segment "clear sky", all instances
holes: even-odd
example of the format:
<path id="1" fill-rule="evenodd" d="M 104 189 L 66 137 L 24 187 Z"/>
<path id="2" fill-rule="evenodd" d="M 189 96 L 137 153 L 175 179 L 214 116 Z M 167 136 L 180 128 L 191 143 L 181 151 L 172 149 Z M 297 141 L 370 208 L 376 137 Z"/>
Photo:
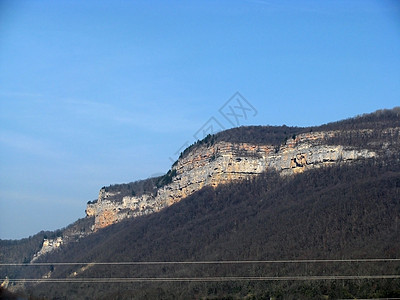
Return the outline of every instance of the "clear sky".
<path id="1" fill-rule="evenodd" d="M 219 111 L 235 92 L 239 92 L 254 109 L 238 120 L 239 125 L 316 125 L 386 108 L 400 105 L 400 1 L 343 1 L 264 1 L 260 0 L 224 1 L 61 1 L 0 1 L 0 239 L 27 237 L 41 230 L 52 230 L 63 227 L 83 216 L 87 201 L 96 199 L 100 188 L 105 185 L 128 182 L 166 172 L 182 146 L 195 140 L 194 136 L 210 120 L 227 128 L 232 126 Z"/>

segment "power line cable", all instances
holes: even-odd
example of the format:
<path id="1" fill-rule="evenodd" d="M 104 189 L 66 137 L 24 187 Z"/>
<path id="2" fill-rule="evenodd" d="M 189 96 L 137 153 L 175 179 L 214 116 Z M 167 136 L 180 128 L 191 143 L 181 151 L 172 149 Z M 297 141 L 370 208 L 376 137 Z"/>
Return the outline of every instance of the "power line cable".
<path id="1" fill-rule="evenodd" d="M 17 283 L 92 283 L 120 283 L 143 282 L 194 282 L 239 281 L 296 281 L 319 280 L 350 280 L 373 279 L 400 279 L 400 275 L 348 275 L 314 276 L 293 276 L 271 277 L 253 277 L 249 276 L 239 277 L 222 276 L 218 277 L 139 277 L 117 278 L 47 278 L 33 279 L 29 278 L 19 279 L 9 279 L 10 282 Z"/>
<path id="2" fill-rule="evenodd" d="M 143 261 L 109 262 L 49 262 L 27 263 L 0 263 L 0 266 L 35 266 L 78 265 L 151 265 L 174 264 L 273 264 L 306 263 L 344 263 L 346 262 L 351 263 L 382 262 L 396 262 L 400 261 L 400 258 L 371 258 L 367 259 L 316 259 L 294 260 L 226 260 L 204 261 Z"/>

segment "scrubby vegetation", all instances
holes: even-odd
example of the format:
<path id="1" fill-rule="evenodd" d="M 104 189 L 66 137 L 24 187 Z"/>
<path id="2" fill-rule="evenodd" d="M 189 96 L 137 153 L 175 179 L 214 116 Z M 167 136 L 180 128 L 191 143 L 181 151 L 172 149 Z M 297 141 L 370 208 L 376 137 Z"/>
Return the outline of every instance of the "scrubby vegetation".
<path id="1" fill-rule="evenodd" d="M 171 169 L 163 176 L 158 180 L 156 184 L 158 189 L 159 188 L 162 187 L 172 182 L 173 177 L 177 176 L 176 175 L 176 171 L 175 169 Z"/>
<path id="2" fill-rule="evenodd" d="M 155 194 L 157 190 L 157 184 L 162 180 L 163 176 L 157 176 L 159 177 L 154 177 L 143 180 L 139 180 L 137 181 L 124 184 L 115 184 L 105 187 L 103 187 L 106 192 L 117 193 L 117 195 L 107 198 L 112 201 L 122 201 L 122 197 L 127 196 L 140 196 L 144 194 Z"/>
<path id="3" fill-rule="evenodd" d="M 136 196 L 138 197 L 144 194 L 151 194 L 156 195 L 158 188 L 162 187 L 172 182 L 172 178 L 176 176 L 176 169 L 170 169 L 165 175 L 156 177 L 152 177 L 144 180 L 139 180 L 134 182 L 123 184 L 115 184 L 105 187 L 103 187 L 106 192 L 115 193 L 115 195 L 108 196 L 108 200 L 118 202 L 120 202 L 124 196 Z M 90 202 L 90 203 L 94 203 L 98 201 L 97 200 Z"/>

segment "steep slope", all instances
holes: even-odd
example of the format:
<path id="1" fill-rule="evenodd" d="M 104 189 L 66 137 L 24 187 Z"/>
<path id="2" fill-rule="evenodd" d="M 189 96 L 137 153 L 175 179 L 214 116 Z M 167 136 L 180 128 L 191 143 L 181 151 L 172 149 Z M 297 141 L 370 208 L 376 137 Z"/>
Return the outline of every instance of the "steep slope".
<path id="1" fill-rule="evenodd" d="M 95 216 L 95 230 L 102 228 L 126 218 L 156 212 L 179 201 L 206 186 L 216 186 L 236 180 L 248 179 L 271 169 L 287 174 L 298 173 L 308 169 L 317 168 L 323 165 L 335 163 L 339 161 L 349 161 L 377 156 L 375 152 L 367 149 L 359 149 L 345 148 L 340 145 L 323 145 L 322 140 L 334 136 L 335 132 L 319 132 L 300 135 L 294 139 L 288 141 L 278 149 L 270 145 L 257 145 L 244 143 L 236 144 L 220 142 L 211 146 L 203 145 L 194 149 L 184 157 L 180 159 L 172 169 L 173 176 L 170 183 L 158 189 L 155 194 L 145 193 L 139 196 L 130 196 L 116 197 L 120 191 L 112 192 L 102 188 L 97 202 L 89 204 L 86 211 L 88 216 Z M 113 201 L 108 199 L 114 197 Z"/>
<path id="2" fill-rule="evenodd" d="M 231 129 L 197 142 L 182 153 L 180 158 L 166 175 L 126 184 L 102 187 L 97 200 L 89 202 L 87 208 L 88 217 L 57 233 L 50 233 L 43 246 L 56 244 L 58 251 L 48 251 L 47 247 L 42 247 L 35 263 L 46 261 L 55 262 L 66 261 L 92 262 L 97 261 L 154 260 L 264 259 L 294 258 L 385 257 L 396 256 L 398 249 L 399 183 L 400 109 L 379 111 L 379 112 L 314 128 L 256 126 Z M 143 270 L 122 268 L 114 270 L 88 264 L 75 266 L 43 266 L 39 268 L 1 268 L 1 274 L 17 278 L 31 277 L 72 278 L 106 276 L 150 276 L 155 274 L 176 275 L 194 274 L 203 276 L 221 270 L 223 274 L 239 274 L 247 268 L 235 266 L 229 269 L 218 267 L 194 269 L 172 266 L 154 267 Z M 118 297 L 117 285 L 103 289 L 95 285 L 61 285 L 44 285 L 42 295 L 61 295 L 68 290 L 88 295 L 95 290 L 105 294 L 109 290 L 111 297 Z M 30 260 L 38 247 L 37 242 L 45 235 L 38 235 L 31 246 L 25 248 L 29 241 L 1 241 L 1 247 L 8 253 L 14 249 L 20 249 L 25 258 L 20 257 L 14 262 Z M 187 288 L 167 284 L 166 291 L 174 299 L 178 290 L 191 299 L 197 295 L 188 293 Z M 271 270 L 251 265 L 252 274 L 270 274 Z M 142 289 L 135 288 L 127 294 L 153 291 L 154 284 Z M 276 295 L 278 286 L 267 285 L 268 295 Z M 248 291 L 259 293 L 264 289 L 252 283 Z M 286 266 L 281 270 L 298 271 L 300 266 L 290 268 Z M 217 284 L 214 295 L 221 295 L 221 286 Z M 315 273 L 324 271 L 314 266 L 308 270 Z M 397 274 L 397 265 L 385 266 Z M 61 244 L 51 239 L 63 235 Z M 195 288 L 205 295 L 204 289 L 197 284 Z M 340 291 L 334 290 L 337 295 L 347 296 Z M 382 290 L 397 291 L 391 287 Z M 381 269 L 374 265 L 370 269 Z M 242 297 L 244 292 L 237 294 Z"/>
<path id="3" fill-rule="evenodd" d="M 216 186 L 236 180 L 249 179 L 268 170 L 275 170 L 284 175 L 288 175 L 323 166 L 345 161 L 350 162 L 358 159 L 375 157 L 379 153 L 393 152 L 399 142 L 400 132 L 400 110 L 396 108 L 392 110 L 385 110 L 343 121 L 329 124 L 314 128 L 257 126 L 236 128 L 225 131 L 213 136 L 209 136 L 186 149 L 179 159 L 165 176 L 125 185 L 117 185 L 101 188 L 97 201 L 89 202 L 86 211 L 88 217 L 95 217 L 94 230 L 106 227 L 127 218 L 150 214 L 158 211 L 179 201 L 206 186 Z"/>
<path id="4" fill-rule="evenodd" d="M 98 199 L 88 202 L 87 211 L 86 229 L 75 232 L 48 232 L 29 240 L 13 241 L 0 241 L 0 261 L 30 261 L 35 254 L 39 255 L 57 248 L 60 243 L 67 243 L 91 232 L 90 228 L 96 230 L 128 218 L 153 213 L 180 200 L 205 186 L 215 186 L 232 181 L 253 177 L 267 170 L 274 169 L 284 174 L 298 173 L 313 168 L 345 161 L 351 162 L 360 158 L 394 153 L 399 145 L 400 135 L 400 124 L 399 109 L 380 111 L 370 114 L 313 128 L 256 126 L 234 128 L 208 137 L 185 150 L 169 172 L 164 176 L 134 182 L 103 187 L 100 191 Z M 61 241 L 55 240 L 56 236 L 62 237 Z"/>
<path id="5" fill-rule="evenodd" d="M 384 159 L 363 160 L 351 165 L 343 164 L 328 168 L 315 169 L 292 178 L 280 176 L 274 172 L 264 174 L 250 181 L 224 185 L 214 188 L 207 187 L 158 213 L 125 221 L 106 228 L 84 239 L 78 244 L 72 244 L 63 251 L 48 256 L 47 261 L 105 262 L 110 261 L 196 261 L 223 260 L 266 260 L 289 259 L 396 257 L 400 250 L 399 220 L 400 212 L 400 162 L 398 155 Z M 309 287 L 318 298 L 327 293 L 334 297 L 346 297 L 348 292 L 355 297 L 400 295 L 399 281 L 374 280 L 374 284 L 362 281 L 343 281 L 337 285 L 335 281 L 322 282 L 316 285 L 309 283 L 256 283 L 252 282 L 198 283 L 159 283 L 93 284 L 45 284 L 34 288 L 38 295 L 60 296 L 73 289 L 78 297 L 93 295 L 107 299 L 116 297 L 141 299 L 146 295 L 157 295 L 161 298 L 179 298 L 244 296 L 251 294 L 257 297 L 278 296 L 283 287 L 296 298 L 307 298 L 301 287 Z M 310 265 L 305 270 L 303 266 L 239 265 L 200 265 L 108 266 L 94 265 L 83 270 L 81 266 L 55 267 L 53 278 L 68 276 L 76 272 L 76 278 L 111 277 L 175 277 L 224 276 L 315 275 L 335 273 L 344 274 L 398 274 L 400 267 L 399 263 L 368 265 Z"/>
<path id="6" fill-rule="evenodd" d="M 92 218 L 84 218 L 76 221 L 65 228 L 54 231 L 42 231 L 30 237 L 19 240 L 0 240 L 0 262 L 5 263 L 15 263 L 30 262 L 36 254 L 43 250 L 43 241 L 50 241 L 57 240 L 57 238 L 61 238 L 62 242 L 67 242 L 72 240 L 76 241 L 90 233 L 93 222 Z"/>

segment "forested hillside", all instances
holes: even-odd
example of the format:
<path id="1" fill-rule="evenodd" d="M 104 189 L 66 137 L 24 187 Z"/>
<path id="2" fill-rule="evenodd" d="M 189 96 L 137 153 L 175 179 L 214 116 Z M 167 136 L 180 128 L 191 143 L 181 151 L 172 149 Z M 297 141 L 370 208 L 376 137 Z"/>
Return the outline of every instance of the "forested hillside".
<path id="1" fill-rule="evenodd" d="M 30 237 L 19 240 L 0 240 L 0 263 L 24 263 L 29 264 L 32 260 L 34 256 L 42 247 L 44 239 L 54 239 L 60 237 L 69 241 L 77 241 L 91 231 L 89 230 L 93 223 L 93 218 L 84 218 L 76 221 L 65 228 L 54 231 L 42 231 Z M 12 278 L 20 278 L 25 276 L 27 270 L 23 267 L 7 266 L 2 266 L 0 269 L 0 277 L 3 278 L 7 277 Z"/>
<path id="2" fill-rule="evenodd" d="M 250 181 L 229 184 L 215 189 L 206 188 L 159 213 L 126 221 L 106 228 L 76 244 L 72 244 L 62 252 L 54 253 L 45 259 L 50 262 L 185 261 L 316 259 L 371 258 L 397 258 L 400 251 L 399 219 L 400 205 L 400 164 L 398 155 L 382 160 L 368 160 L 352 165 L 343 165 L 311 171 L 292 177 L 283 178 L 273 173 L 267 173 Z M 332 297 L 384 297 L 392 295 L 400 296 L 400 280 L 296 281 L 277 282 L 263 281 L 226 282 L 142 283 L 43 284 L 33 290 L 35 295 L 56 297 L 74 292 L 74 297 L 93 295 L 102 299 L 135 297 L 139 299 L 156 295 L 161 298 L 243 297 L 252 295 L 258 299 L 264 297 L 290 295 L 294 298 L 321 297 L 325 295 Z M 361 275 L 400 274 L 400 263 L 353 264 L 263 265 L 242 264 L 222 265 L 167 265 L 137 266 L 103 266 L 95 265 L 78 274 L 76 278 L 141 277 L 265 276 L 352 274 Z M 66 277 L 75 272 L 78 266 L 56 266 L 52 278 Z"/>
<path id="3" fill-rule="evenodd" d="M 64 229 L 54 232 L 42 232 L 32 237 L 18 241 L 0 241 L 1 262 L 27 263 L 40 248 L 43 239 L 59 236 L 73 237 L 73 242 L 66 243 L 57 250 L 41 256 L 34 264 L 0 267 L 0 275 L 4 278 L 7 274 L 12 286 L 17 278 L 36 278 L 42 280 L 66 280 L 71 282 L 19 282 L 26 292 L 34 297 L 54 299 L 149 299 L 238 298 L 259 299 L 274 297 L 289 299 L 328 298 L 367 298 L 400 297 L 400 135 L 400 108 L 394 108 L 312 128 L 259 126 L 239 127 L 206 137 L 183 152 L 182 157 L 199 145 L 211 145 L 220 141 L 236 143 L 271 144 L 278 147 L 302 132 L 333 131 L 321 143 L 371 150 L 377 154 L 373 157 L 346 162 L 340 161 L 295 175 L 283 176 L 272 170 L 253 178 L 214 187 L 205 187 L 179 202 L 156 213 L 126 220 L 92 233 L 93 218 L 81 219 Z M 171 171 L 164 176 L 126 184 L 118 184 L 105 187 L 105 191 L 115 192 L 118 196 L 151 193 L 171 179 Z M 103 264 L 109 262 L 137 262 L 134 264 Z M 336 260 L 327 262 L 307 262 L 303 260 Z M 352 261 L 356 259 L 375 259 L 380 261 Z M 328 276 L 349 276 L 340 279 Z"/>

